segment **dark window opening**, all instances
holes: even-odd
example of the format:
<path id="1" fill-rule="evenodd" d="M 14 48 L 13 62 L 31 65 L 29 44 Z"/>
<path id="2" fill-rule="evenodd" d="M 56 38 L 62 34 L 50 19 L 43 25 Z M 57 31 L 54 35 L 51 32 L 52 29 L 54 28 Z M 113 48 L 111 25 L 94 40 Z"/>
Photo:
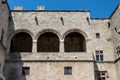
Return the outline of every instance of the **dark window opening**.
<path id="1" fill-rule="evenodd" d="M 22 70 L 22 74 L 25 75 L 29 75 L 30 73 L 30 67 L 23 67 Z"/>
<path id="2" fill-rule="evenodd" d="M 40 52 L 59 52 L 59 39 L 57 35 L 51 32 L 46 32 L 48 33 L 45 33 L 40 36 L 39 37 L 37 41 L 37 51 Z"/>
<path id="3" fill-rule="evenodd" d="M 10 52 L 32 52 L 32 38 L 31 37 L 28 33 L 22 32 L 15 34 L 12 39 L 11 42 Z"/>
<path id="4" fill-rule="evenodd" d="M 64 67 L 64 75 L 72 75 L 72 67 Z"/>
<path id="5" fill-rule="evenodd" d="M 115 28 L 116 33 L 117 32 L 117 28 Z"/>
<path id="6" fill-rule="evenodd" d="M 59 18 L 61 19 L 62 25 L 64 25 L 64 21 L 63 17 Z"/>
<path id="7" fill-rule="evenodd" d="M 111 25 L 109 21 L 108 23 L 108 29 L 110 29 L 110 25 Z"/>
<path id="8" fill-rule="evenodd" d="M 73 32 L 69 34 L 65 37 L 64 47 L 65 45 L 65 52 L 85 52 L 86 50 L 86 42 L 84 36 L 79 33 L 75 32 Z"/>
<path id="9" fill-rule="evenodd" d="M 89 17 L 87 17 L 87 21 L 90 26 L 90 21 Z"/>
<path id="10" fill-rule="evenodd" d="M 12 19 L 12 17 L 10 16 L 8 18 L 10 22 Z"/>
<path id="11" fill-rule="evenodd" d="M 119 36 L 120 35 L 120 31 L 118 31 Z"/>
<path id="12" fill-rule="evenodd" d="M 98 33 L 96 33 L 96 38 L 100 38 L 100 34 Z"/>
<path id="13" fill-rule="evenodd" d="M 37 17 L 35 17 L 36 26 L 37 25 L 39 25 Z"/>

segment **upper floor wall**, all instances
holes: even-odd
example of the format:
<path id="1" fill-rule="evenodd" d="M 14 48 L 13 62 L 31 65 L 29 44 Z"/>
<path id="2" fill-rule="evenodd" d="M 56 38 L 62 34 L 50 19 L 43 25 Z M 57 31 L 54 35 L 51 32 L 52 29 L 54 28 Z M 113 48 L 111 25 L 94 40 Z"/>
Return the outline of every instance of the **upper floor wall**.
<path id="1" fill-rule="evenodd" d="M 113 49 L 113 45 L 110 39 L 111 37 L 111 31 L 109 28 L 109 19 L 92 19 L 91 20 L 89 11 L 63 11 L 65 10 L 57 11 L 52 11 L 44 10 L 32 11 L 18 10 L 15 10 L 11 11 L 11 20 L 9 21 L 10 23 L 8 37 L 8 44 L 10 44 L 11 37 L 16 33 L 19 32 L 24 32 L 26 31 L 31 34 L 33 41 L 33 42 L 37 42 L 36 41 L 40 35 L 46 32 L 52 32 L 56 34 L 59 38 L 61 44 L 62 40 L 64 42 L 65 37 L 70 33 L 75 32 L 77 32 L 81 34 L 85 37 L 86 43 L 86 52 L 89 53 L 95 54 L 95 51 L 98 50 L 103 50 L 104 52 L 105 60 L 114 60 L 114 56 L 113 55 L 114 51 Z M 101 38 L 96 38 L 96 34 L 99 33 L 100 37 Z M 64 46 L 61 47 L 64 48 Z"/>
<path id="2" fill-rule="evenodd" d="M 118 5 L 118 6 L 114 12 L 113 13 L 111 17 L 110 18 L 111 31 L 113 43 L 114 43 L 114 49 L 116 57 L 119 57 L 120 51 L 120 5 Z"/>
<path id="3" fill-rule="evenodd" d="M 85 31 L 87 35 L 88 34 L 90 36 L 88 31 L 87 31 L 89 27 L 89 23 L 87 22 L 87 19 L 91 18 L 90 17 L 89 12 L 87 11 L 82 12 L 78 11 L 13 11 L 11 14 L 13 19 L 13 23 L 10 28 L 9 30 L 14 30 L 25 29 L 29 30 L 36 35 L 41 31 L 47 29 L 52 29 L 60 32 L 58 33 L 61 35 L 68 31 L 68 30 L 75 29 L 80 29 L 81 31 Z M 62 39 L 62 36 L 61 37 Z"/>

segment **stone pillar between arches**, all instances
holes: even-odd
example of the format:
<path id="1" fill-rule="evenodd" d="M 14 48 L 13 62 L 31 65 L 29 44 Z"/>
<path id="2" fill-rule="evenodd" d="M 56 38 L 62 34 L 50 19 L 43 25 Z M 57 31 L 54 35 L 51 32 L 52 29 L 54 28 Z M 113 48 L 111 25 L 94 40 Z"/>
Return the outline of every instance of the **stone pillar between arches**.
<path id="1" fill-rule="evenodd" d="M 37 40 L 33 40 L 32 48 L 32 52 L 37 52 Z"/>
<path id="2" fill-rule="evenodd" d="M 63 53 L 64 51 L 64 40 L 60 40 L 60 52 Z"/>

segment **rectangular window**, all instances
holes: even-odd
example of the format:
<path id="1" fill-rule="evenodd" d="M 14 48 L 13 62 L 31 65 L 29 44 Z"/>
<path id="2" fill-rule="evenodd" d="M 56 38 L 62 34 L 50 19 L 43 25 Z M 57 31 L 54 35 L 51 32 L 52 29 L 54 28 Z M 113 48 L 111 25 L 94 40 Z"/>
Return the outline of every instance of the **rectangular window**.
<path id="1" fill-rule="evenodd" d="M 96 61 L 103 61 L 103 50 L 97 50 L 95 51 L 96 57 Z"/>
<path id="2" fill-rule="evenodd" d="M 23 67 L 22 70 L 22 74 L 25 75 L 29 75 L 30 71 L 30 67 Z"/>
<path id="3" fill-rule="evenodd" d="M 72 75 L 72 67 L 64 67 L 64 75 Z"/>
<path id="4" fill-rule="evenodd" d="M 107 76 L 107 71 L 97 71 L 96 70 L 95 75 L 96 80 L 107 80 L 108 74 Z"/>
<path id="5" fill-rule="evenodd" d="M 96 33 L 96 38 L 100 38 L 100 34 L 98 33 Z"/>

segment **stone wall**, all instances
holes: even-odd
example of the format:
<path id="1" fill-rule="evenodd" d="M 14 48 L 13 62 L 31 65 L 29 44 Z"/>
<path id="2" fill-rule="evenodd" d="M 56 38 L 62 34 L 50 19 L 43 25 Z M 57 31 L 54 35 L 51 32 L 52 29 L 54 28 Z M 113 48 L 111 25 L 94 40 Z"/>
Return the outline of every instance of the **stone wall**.
<path id="1" fill-rule="evenodd" d="M 8 23 L 7 18 L 8 18 L 7 13 L 7 12 L 4 5 L 4 7 L 0 7 L 0 9 L 1 9 L 5 10 L 5 14 L 4 14 L 0 12 L 1 16 L 0 17 L 1 18 L 0 23 L 2 27 L 5 31 L 3 38 L 4 43 L 4 47 L 6 42 L 7 44 L 6 51 L 6 57 L 5 72 L 6 80 L 37 80 L 73 80 L 78 79 L 91 80 L 95 80 L 95 71 L 107 71 L 107 79 L 112 80 L 119 80 L 120 78 L 115 75 L 120 74 L 119 68 L 120 64 L 118 59 L 118 61 L 116 65 L 115 61 L 118 57 L 119 60 L 119 56 L 117 54 L 116 49 L 120 44 L 120 40 L 118 32 L 120 28 L 120 21 L 119 17 L 120 9 L 119 5 L 117 9 L 110 19 L 92 19 L 91 20 L 89 11 L 62 11 L 64 10 L 58 11 L 40 10 L 36 11 L 25 11 L 19 10 L 11 11 L 11 17 L 9 17 L 9 27 L 7 28 Z M 51 32 L 57 35 L 59 39 L 59 52 L 37 52 L 37 41 L 40 35 L 47 32 Z M 32 43 L 32 52 L 19 52 L 11 53 L 10 51 L 11 41 L 14 35 L 18 33 L 23 32 L 28 33 L 31 37 L 33 42 Z M 76 32 L 81 34 L 85 38 L 86 46 L 86 51 L 84 52 L 65 52 L 64 48 L 64 44 L 65 38 L 70 32 Z M 104 58 L 103 61 L 98 62 L 95 58 L 96 58 L 95 53 L 96 50 L 103 50 L 103 54 Z M 64 67 L 66 66 L 71 66 L 72 68 L 72 75 L 64 75 Z M 28 75 L 22 75 L 22 67 L 23 67 L 26 66 L 30 67 L 30 74 Z M 96 38 L 96 33 L 99 33 L 99 38 Z M 6 41 L 5 35 L 6 36 L 7 38 L 7 42 Z M 8 33 L 5 32 L 8 30 Z M 6 35 L 7 33 L 8 35 L 7 37 Z M 23 47 L 25 47 L 24 44 Z"/>
<path id="2" fill-rule="evenodd" d="M 94 35 L 93 36 L 92 40 L 93 42 L 92 47 L 94 51 L 97 50 L 103 50 L 104 60 L 105 61 L 114 61 L 115 60 L 114 55 L 113 44 L 111 38 L 112 38 L 111 34 L 111 30 L 109 28 L 109 24 L 108 26 L 109 20 L 110 19 L 92 19 L 91 21 L 91 25 L 92 29 L 90 30 L 92 30 Z M 100 34 L 100 38 L 96 38 L 96 33 L 99 33 Z"/>
<path id="3" fill-rule="evenodd" d="M 114 12 L 111 18 L 110 17 L 111 30 L 112 36 L 112 40 L 114 44 L 114 52 L 117 59 L 119 57 L 117 53 L 117 47 L 120 46 L 120 34 L 118 34 L 118 33 L 120 29 L 120 18 L 119 20 L 120 16 L 119 13 L 120 15 L 120 6 L 118 4 L 118 6 Z"/>
<path id="4" fill-rule="evenodd" d="M 37 78 L 37 80 L 41 79 L 46 80 L 62 80 L 67 79 L 71 80 L 75 79 L 94 80 L 95 74 L 94 76 L 94 71 L 106 71 L 108 72 L 109 78 L 111 80 L 117 80 L 115 70 L 116 70 L 114 62 L 115 60 L 114 54 L 114 50 L 111 33 L 111 28 L 109 28 L 109 19 L 90 19 L 90 13 L 87 11 L 43 11 L 45 10 L 39 11 L 25 11 L 17 10 L 11 12 L 12 19 L 10 21 L 10 25 L 8 33 L 8 42 L 6 58 L 5 73 L 6 78 L 7 80 L 12 79 L 10 75 L 13 74 L 15 75 L 11 76 L 21 80 L 27 80 L 25 79 L 33 80 Z M 37 52 L 37 43 L 38 37 L 42 34 L 47 32 L 51 32 L 57 35 L 59 39 L 60 43 L 59 47 L 60 51 L 55 53 L 53 52 L 49 52 L 45 53 L 41 52 Z M 15 53 L 11 53 L 10 50 L 10 43 L 12 38 L 15 34 L 20 32 L 25 32 L 31 35 L 32 41 L 32 52 L 27 52 L 19 53 L 21 52 Z M 77 32 L 81 34 L 85 37 L 86 47 L 86 52 L 65 52 L 64 48 L 64 44 L 65 38 L 70 32 Z M 100 63 L 95 61 L 95 51 L 98 50 L 103 50 L 104 60 L 104 61 Z M 72 66 L 73 68 L 73 75 L 69 76 L 65 76 L 63 70 L 64 72 L 64 66 Z M 30 68 L 30 75 L 23 76 L 21 71 L 23 66 L 29 66 Z M 100 38 L 96 38 L 96 33 L 100 34 Z M 15 61 L 23 61 L 20 63 Z M 114 75 L 110 74 L 114 71 Z M 106 62 L 110 62 L 110 64 L 108 63 Z M 111 68 L 107 67 L 111 66 Z M 97 70 L 96 69 L 97 66 Z"/>
<path id="5" fill-rule="evenodd" d="M 116 69 L 118 77 L 118 80 L 120 80 L 120 75 L 119 77 L 120 71 L 120 58 L 119 60 L 120 56 L 119 57 L 120 53 L 120 36 L 119 32 L 120 28 L 120 5 L 118 5 L 118 6 L 114 12 L 110 19 L 111 28 L 112 36 L 112 40 L 114 44 L 114 54 L 117 60 L 116 64 L 116 68 L 118 69 Z"/>
<path id="6" fill-rule="evenodd" d="M 94 80 L 94 71 L 93 62 L 83 62 L 85 63 L 79 62 L 28 62 L 18 63 L 20 62 L 16 63 L 14 61 L 14 64 L 10 62 L 7 62 L 6 67 L 9 66 L 11 66 L 11 68 L 7 68 L 6 71 L 7 72 L 9 72 L 5 74 L 9 76 L 12 76 L 12 79 L 9 78 L 10 77 L 6 77 L 6 80 L 13 80 L 13 79 L 16 80 L 76 80 L 74 79 L 78 80 L 80 79 L 83 80 L 81 79 L 88 80 Z M 30 67 L 30 70 L 29 75 L 22 75 L 22 66 L 26 66 Z M 72 75 L 64 75 L 64 67 L 66 67 L 67 66 L 72 67 Z M 16 73 L 14 76 L 13 73 Z M 16 67 L 16 68 L 14 67 L 15 65 Z M 12 74 L 10 73 L 13 72 Z"/>
<path id="7" fill-rule="evenodd" d="M 3 76 L 3 71 L 5 56 L 5 51 L 6 45 L 7 41 L 6 43 L 7 38 L 8 26 L 8 22 L 9 10 L 7 4 L 8 3 L 4 0 L 0 0 L 0 78 L 1 76 L 0 80 L 1 78 L 4 79 Z"/>
<path id="8" fill-rule="evenodd" d="M 86 42 L 86 52 L 95 54 L 95 50 L 103 50 L 104 54 L 104 60 L 107 61 L 114 61 L 113 46 L 111 39 L 111 31 L 108 27 L 108 24 L 109 20 L 107 19 L 89 19 L 90 17 L 89 12 L 85 11 L 81 12 L 83 11 L 12 11 L 12 14 L 13 22 L 10 26 L 9 29 L 8 45 L 7 49 L 9 53 L 10 45 L 10 41 L 13 35 L 18 32 L 26 32 L 30 34 L 33 40 L 33 52 L 38 52 L 36 51 L 37 41 L 38 37 L 42 34 L 46 32 L 52 32 L 56 34 L 59 38 L 60 44 L 60 52 L 64 52 L 64 42 L 65 36 L 71 32 L 78 32 L 82 34 L 85 38 Z M 96 33 L 100 33 L 100 39 L 96 38 Z M 62 20 L 61 22 L 61 18 L 62 16 Z M 37 19 L 37 23 L 36 21 Z M 64 25 L 63 23 L 64 21 Z"/>

